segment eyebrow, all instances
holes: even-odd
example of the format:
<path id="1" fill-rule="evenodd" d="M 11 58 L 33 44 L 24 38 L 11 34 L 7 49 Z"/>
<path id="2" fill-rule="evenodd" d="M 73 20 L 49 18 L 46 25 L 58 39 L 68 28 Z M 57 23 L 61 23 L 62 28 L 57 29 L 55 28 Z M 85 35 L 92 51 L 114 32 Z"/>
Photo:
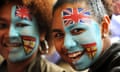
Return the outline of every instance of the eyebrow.
<path id="1" fill-rule="evenodd" d="M 7 21 L 7 20 L 1 17 L 0 16 L 0 21 Z"/>
<path id="2" fill-rule="evenodd" d="M 59 29 L 53 29 L 52 32 L 63 32 Z"/>

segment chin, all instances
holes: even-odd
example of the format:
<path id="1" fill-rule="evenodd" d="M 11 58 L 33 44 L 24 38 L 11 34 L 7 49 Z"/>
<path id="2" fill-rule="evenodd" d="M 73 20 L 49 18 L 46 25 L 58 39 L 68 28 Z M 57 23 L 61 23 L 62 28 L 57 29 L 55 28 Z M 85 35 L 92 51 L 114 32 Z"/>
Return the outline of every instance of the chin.
<path id="1" fill-rule="evenodd" d="M 24 61 L 26 59 L 9 59 L 9 61 L 13 63 L 20 62 Z"/>
<path id="2" fill-rule="evenodd" d="M 77 71 L 83 71 L 89 68 L 87 67 L 72 67 Z"/>
<path id="3" fill-rule="evenodd" d="M 21 62 L 28 59 L 30 56 L 26 56 L 24 57 L 16 57 L 12 58 L 14 57 L 9 57 L 9 61 L 13 63 L 20 62 Z"/>

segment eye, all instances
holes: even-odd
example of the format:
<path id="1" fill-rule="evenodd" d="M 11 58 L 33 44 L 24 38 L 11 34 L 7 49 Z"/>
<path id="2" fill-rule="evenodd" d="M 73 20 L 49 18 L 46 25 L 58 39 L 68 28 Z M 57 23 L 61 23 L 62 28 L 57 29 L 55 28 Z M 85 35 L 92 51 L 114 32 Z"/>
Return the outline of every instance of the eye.
<path id="1" fill-rule="evenodd" d="M 0 30 L 5 29 L 8 27 L 8 24 L 5 23 L 1 23 L 0 21 Z"/>
<path id="2" fill-rule="evenodd" d="M 85 29 L 80 28 L 76 28 L 76 29 L 71 30 L 71 34 L 74 35 L 78 35 L 86 31 L 85 30 Z"/>
<path id="3" fill-rule="evenodd" d="M 23 27 L 30 26 L 28 24 L 18 23 L 17 22 L 16 27 Z"/>
<path id="4" fill-rule="evenodd" d="M 51 36 L 53 36 L 53 38 L 55 38 L 59 39 L 64 37 L 64 33 L 58 32 L 59 33 L 55 33 Z"/>

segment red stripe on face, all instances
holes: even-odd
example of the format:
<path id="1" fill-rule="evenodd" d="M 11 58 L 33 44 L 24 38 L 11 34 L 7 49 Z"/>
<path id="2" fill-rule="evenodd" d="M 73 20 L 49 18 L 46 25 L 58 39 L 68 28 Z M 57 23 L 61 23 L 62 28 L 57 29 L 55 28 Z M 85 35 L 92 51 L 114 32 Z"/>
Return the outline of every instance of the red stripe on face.
<path id="1" fill-rule="evenodd" d="M 28 53 L 32 52 L 33 48 L 34 50 L 35 44 L 36 39 L 32 37 L 28 36 L 21 36 L 23 40 L 24 46 L 24 50 L 26 54 L 30 54 Z"/>
<path id="2" fill-rule="evenodd" d="M 34 48 L 29 45 L 25 45 L 23 46 L 29 49 L 33 49 Z"/>
<path id="3" fill-rule="evenodd" d="M 82 43 L 83 48 L 85 48 L 88 55 L 92 60 L 96 54 L 97 50 L 96 43 L 94 42 L 95 43 L 83 44 Z"/>
<path id="4" fill-rule="evenodd" d="M 21 36 L 23 40 L 34 41 L 36 41 L 36 39 L 32 37 L 28 36 Z"/>

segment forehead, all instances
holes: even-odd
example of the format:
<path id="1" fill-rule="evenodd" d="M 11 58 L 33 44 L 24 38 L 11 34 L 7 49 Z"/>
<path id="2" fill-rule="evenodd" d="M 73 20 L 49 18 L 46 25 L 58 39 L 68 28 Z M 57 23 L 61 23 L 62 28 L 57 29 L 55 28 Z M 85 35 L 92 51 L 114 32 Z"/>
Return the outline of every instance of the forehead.
<path id="1" fill-rule="evenodd" d="M 0 12 L 0 18 L 1 20 L 5 20 L 9 21 L 12 20 L 16 21 L 25 20 L 29 20 L 27 21 L 31 20 L 30 21 L 32 20 L 32 16 L 29 10 L 26 6 L 18 4 L 12 3 L 7 3 L 9 4 L 5 4 L 5 5 L 1 7 Z"/>
<path id="2" fill-rule="evenodd" d="M 13 4 L 5 4 L 4 7 L 3 5 L 1 9 L 0 7 L 0 18 L 10 19 L 11 17 L 11 11 Z"/>
<path id="3" fill-rule="evenodd" d="M 67 3 L 63 5 L 57 9 L 56 10 L 54 13 L 54 17 L 53 22 L 54 26 L 53 24 L 54 28 L 55 26 L 60 27 L 58 26 L 62 24 L 62 18 L 61 18 L 63 10 L 67 9 L 68 8 L 80 8 L 90 11 L 90 9 L 85 1 L 81 1 L 80 3 L 72 3 L 74 4 Z"/>
<path id="4" fill-rule="evenodd" d="M 87 10 L 91 10 L 90 9 L 87 4 L 86 1 L 82 1 L 79 3 L 74 3 L 72 4 L 68 3 L 64 4 L 57 9 L 56 10 L 54 13 L 54 17 L 57 17 L 55 16 L 60 17 L 61 15 L 61 13 L 64 9 L 69 8 L 82 8 Z"/>

